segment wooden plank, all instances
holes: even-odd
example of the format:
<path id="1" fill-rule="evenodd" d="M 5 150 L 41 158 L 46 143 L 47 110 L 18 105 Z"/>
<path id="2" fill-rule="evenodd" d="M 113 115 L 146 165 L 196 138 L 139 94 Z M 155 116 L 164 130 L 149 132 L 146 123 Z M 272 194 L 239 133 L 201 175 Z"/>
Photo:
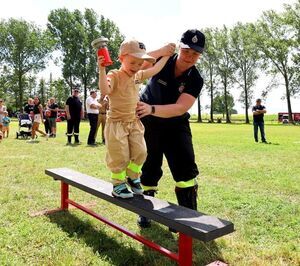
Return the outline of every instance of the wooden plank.
<path id="1" fill-rule="evenodd" d="M 230 233 L 234 231 L 234 226 L 231 222 L 201 213 L 197 211 L 173 204 L 163 200 L 143 195 L 136 195 L 130 199 L 124 199 L 116 198 L 111 195 L 112 189 L 112 184 L 97 178 L 89 176 L 67 168 L 57 168 L 55 169 L 46 169 L 45 173 L 57 180 L 61 180 L 66 183 L 100 198 L 138 214 L 145 216 L 157 222 L 172 228 L 187 235 L 205 242 L 209 241 Z"/>

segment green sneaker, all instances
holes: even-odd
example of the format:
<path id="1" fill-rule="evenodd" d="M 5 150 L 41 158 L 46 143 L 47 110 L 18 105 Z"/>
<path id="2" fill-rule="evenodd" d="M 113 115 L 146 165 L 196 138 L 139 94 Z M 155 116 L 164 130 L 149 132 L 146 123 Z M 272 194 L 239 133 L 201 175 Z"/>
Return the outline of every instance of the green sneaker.
<path id="1" fill-rule="evenodd" d="M 133 197 L 133 193 L 130 191 L 128 189 L 125 183 L 120 183 L 122 184 L 114 185 L 113 188 L 112 195 L 116 197 L 124 198 L 124 199 L 128 198 L 132 198 Z"/>
<path id="2" fill-rule="evenodd" d="M 143 188 L 141 187 L 141 183 L 140 178 L 132 179 L 128 177 L 127 179 L 127 183 L 130 187 L 132 191 L 136 194 L 141 195 L 143 194 Z"/>

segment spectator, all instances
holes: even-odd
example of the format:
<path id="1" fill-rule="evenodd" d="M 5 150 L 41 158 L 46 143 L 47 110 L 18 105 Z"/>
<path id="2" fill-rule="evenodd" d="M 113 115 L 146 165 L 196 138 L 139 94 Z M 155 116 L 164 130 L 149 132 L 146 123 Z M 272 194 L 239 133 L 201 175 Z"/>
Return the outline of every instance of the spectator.
<path id="1" fill-rule="evenodd" d="M 2 120 L 3 124 L 2 129 L 3 134 L 3 138 L 5 138 L 5 132 L 6 134 L 7 139 L 9 136 L 9 125 L 11 120 L 10 119 L 8 116 L 8 112 L 6 111 L 4 111 L 4 115 Z"/>
<path id="2" fill-rule="evenodd" d="M 97 145 L 95 142 L 95 138 L 97 127 L 98 121 L 98 117 L 100 105 L 97 100 L 97 94 L 95 90 L 91 90 L 90 92 L 90 96 L 86 99 L 86 109 L 90 125 L 90 129 L 88 137 L 87 144 L 91 146 L 95 146 Z"/>
<path id="3" fill-rule="evenodd" d="M 99 113 L 98 118 L 98 122 L 95 137 L 96 140 L 97 136 L 98 130 L 101 124 L 101 134 L 102 144 L 105 144 L 105 139 L 104 132 L 106 121 L 106 115 L 109 107 L 109 103 L 108 98 L 107 96 L 101 94 L 101 95 L 98 101 L 100 105 Z"/>
<path id="4" fill-rule="evenodd" d="M 256 105 L 252 107 L 253 116 L 254 134 L 255 143 L 256 142 L 258 142 L 258 128 L 260 129 L 261 139 L 262 143 L 267 143 L 265 136 L 264 125 L 264 114 L 267 112 L 265 106 L 261 105 L 261 99 L 257 99 L 256 101 Z"/>
<path id="5" fill-rule="evenodd" d="M 2 99 L 0 99 L 0 131 L 2 131 L 3 121 L 2 121 L 4 116 L 4 112 L 7 111 L 6 106 L 4 104 L 4 100 Z"/>
<path id="6" fill-rule="evenodd" d="M 44 122 L 43 115 L 43 108 L 40 102 L 39 97 L 35 96 L 33 102 L 34 102 L 34 106 L 33 110 L 34 116 L 33 123 L 32 127 L 31 138 L 29 141 L 29 142 L 33 142 L 35 140 L 36 136 L 36 132 L 38 132 L 45 136 L 48 141 L 48 135 L 44 132 L 40 130 L 39 129 L 39 125 Z"/>
<path id="7" fill-rule="evenodd" d="M 28 101 L 24 108 L 24 112 L 28 114 L 30 117 L 33 122 L 34 115 L 33 111 L 34 107 L 34 103 L 32 98 L 28 98 Z"/>
<path id="8" fill-rule="evenodd" d="M 53 96 L 49 101 L 48 110 L 50 111 L 50 115 L 48 119 L 49 119 L 49 125 L 51 132 L 50 137 L 56 138 L 56 122 L 58 110 L 58 105 L 55 101 L 55 99 Z"/>
<path id="9" fill-rule="evenodd" d="M 49 137 L 51 132 L 49 121 L 49 119 L 51 112 L 48 108 L 49 103 L 49 99 L 46 105 L 45 103 L 45 107 L 43 111 L 44 125 L 45 131 L 47 135 L 48 133 Z"/>
<path id="10" fill-rule="evenodd" d="M 84 114 L 82 103 L 79 97 L 79 89 L 75 88 L 74 88 L 72 92 L 72 96 L 71 96 L 67 99 L 65 109 L 67 117 L 67 145 L 71 145 L 72 136 L 74 135 L 75 140 L 75 144 L 82 144 L 79 140 L 79 132 L 80 122 L 82 118 L 83 120 Z"/>

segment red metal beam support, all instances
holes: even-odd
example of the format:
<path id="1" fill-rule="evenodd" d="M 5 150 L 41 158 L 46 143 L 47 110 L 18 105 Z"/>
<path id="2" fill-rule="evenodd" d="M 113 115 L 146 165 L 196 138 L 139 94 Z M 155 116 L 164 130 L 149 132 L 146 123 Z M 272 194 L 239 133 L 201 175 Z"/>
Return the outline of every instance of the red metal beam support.
<path id="1" fill-rule="evenodd" d="M 180 266 L 191 266 L 192 264 L 192 237 L 186 235 L 182 233 L 179 233 L 179 249 L 178 254 L 179 258 L 178 262 Z"/>
<path id="2" fill-rule="evenodd" d="M 68 200 L 69 198 L 69 185 L 65 183 L 62 180 L 61 182 L 61 209 L 63 210 L 67 210 L 69 206 Z"/>
<path id="3" fill-rule="evenodd" d="M 77 203 L 72 200 L 68 199 L 67 202 L 71 205 L 72 205 L 99 220 L 122 232 L 132 238 L 153 249 L 168 257 L 173 260 L 179 262 L 179 258 L 178 254 L 174 253 L 167 249 L 153 242 L 148 240 L 141 236 L 132 232 L 121 226 L 117 224 L 112 222 L 89 209 Z M 187 252 L 183 253 L 182 251 L 182 255 L 186 256 Z M 181 264 L 179 263 L 179 265 L 189 265 L 187 264 Z"/>
<path id="4" fill-rule="evenodd" d="M 165 256 L 177 262 L 181 266 L 192 266 L 192 238 L 182 233 L 179 233 L 178 248 L 178 254 L 171 251 L 151 241 L 150 241 L 139 235 L 134 233 L 119 225 L 110 221 L 104 217 L 81 205 L 70 199 L 69 198 L 69 185 L 61 181 L 61 206 L 60 210 L 66 210 L 69 208 L 69 204 L 83 211 L 97 219 L 105 223 L 127 235 L 132 238 L 153 249 L 159 252 Z M 55 212 L 58 210 L 52 210 L 54 211 L 49 211 L 49 213 Z"/>

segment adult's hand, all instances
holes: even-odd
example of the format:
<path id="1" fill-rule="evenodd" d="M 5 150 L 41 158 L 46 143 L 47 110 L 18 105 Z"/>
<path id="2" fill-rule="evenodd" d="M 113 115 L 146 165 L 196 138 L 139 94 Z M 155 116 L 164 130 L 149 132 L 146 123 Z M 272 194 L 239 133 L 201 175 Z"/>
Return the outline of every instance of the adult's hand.
<path id="1" fill-rule="evenodd" d="M 161 55 L 162 56 L 171 56 L 175 53 L 176 45 L 175 43 L 168 43 L 168 44 L 164 46 L 160 49 Z"/>
<path id="2" fill-rule="evenodd" d="M 136 112 L 139 118 L 142 118 L 146 116 L 151 114 L 152 106 L 148 104 L 143 102 L 138 102 L 136 109 Z"/>

